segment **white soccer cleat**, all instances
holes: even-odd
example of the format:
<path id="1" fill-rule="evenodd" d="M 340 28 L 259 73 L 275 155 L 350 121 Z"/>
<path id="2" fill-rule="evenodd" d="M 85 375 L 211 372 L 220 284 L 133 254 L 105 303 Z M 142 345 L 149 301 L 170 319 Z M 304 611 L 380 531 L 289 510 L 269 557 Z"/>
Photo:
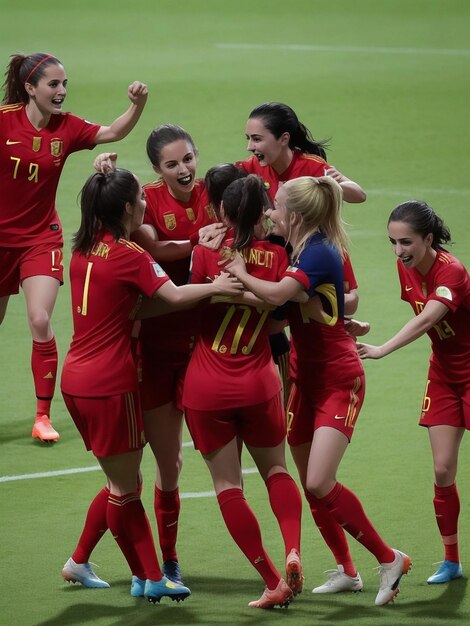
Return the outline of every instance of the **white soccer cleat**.
<path id="1" fill-rule="evenodd" d="M 329 577 L 327 581 L 324 584 L 313 589 L 311 593 L 336 593 L 349 591 L 350 592 L 360 592 L 363 588 L 363 583 L 359 573 L 357 571 L 356 576 L 352 577 L 344 573 L 344 568 L 342 565 L 338 565 L 336 570 L 330 570 L 326 572 Z"/>
<path id="2" fill-rule="evenodd" d="M 93 571 L 90 563 L 78 564 L 70 557 L 62 569 L 62 575 L 65 580 L 69 582 L 75 583 L 79 582 L 84 586 L 88 588 L 110 588 L 109 584 L 98 577 Z"/>
<path id="3" fill-rule="evenodd" d="M 395 554 L 395 558 L 392 563 L 379 565 L 379 569 L 380 583 L 379 590 L 374 603 L 379 606 L 389 604 L 399 592 L 399 585 L 402 575 L 407 574 L 412 564 L 411 558 L 398 550 L 392 549 Z"/>

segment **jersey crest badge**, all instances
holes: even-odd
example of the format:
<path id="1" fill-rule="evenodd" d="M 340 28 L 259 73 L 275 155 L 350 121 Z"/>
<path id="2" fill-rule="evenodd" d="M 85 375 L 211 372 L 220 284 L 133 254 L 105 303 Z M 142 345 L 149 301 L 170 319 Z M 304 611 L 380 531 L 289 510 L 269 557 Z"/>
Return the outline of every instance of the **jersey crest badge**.
<path id="1" fill-rule="evenodd" d="M 174 230 L 176 227 L 176 219 L 175 214 L 171 213 L 172 214 L 166 214 L 164 215 L 164 219 L 165 225 L 168 230 Z"/>
<path id="2" fill-rule="evenodd" d="M 38 152 L 40 150 L 41 146 L 41 137 L 33 137 L 32 144 L 32 149 L 34 152 Z"/>
<path id="3" fill-rule="evenodd" d="M 58 139 L 52 139 L 50 145 L 51 155 L 57 158 L 61 156 L 63 151 L 63 141 Z"/>
<path id="4" fill-rule="evenodd" d="M 208 216 L 211 220 L 212 221 L 217 221 L 217 217 L 214 209 L 211 204 L 209 204 L 205 206 L 205 210 Z"/>
<path id="5" fill-rule="evenodd" d="M 194 223 L 196 218 L 195 217 L 194 210 L 191 208 L 187 208 L 186 211 L 187 216 L 190 222 Z"/>

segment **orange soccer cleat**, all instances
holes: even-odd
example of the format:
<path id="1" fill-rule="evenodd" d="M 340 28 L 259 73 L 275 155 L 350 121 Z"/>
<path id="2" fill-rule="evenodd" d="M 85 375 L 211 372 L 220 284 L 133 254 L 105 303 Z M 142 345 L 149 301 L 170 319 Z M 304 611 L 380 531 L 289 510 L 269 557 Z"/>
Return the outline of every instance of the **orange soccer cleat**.
<path id="1" fill-rule="evenodd" d="M 52 427 L 50 419 L 47 415 L 37 416 L 32 431 L 32 437 L 37 438 L 44 442 L 49 442 L 58 441 L 60 437 L 59 433 Z"/>
<path id="2" fill-rule="evenodd" d="M 288 607 L 293 598 L 293 593 L 291 589 L 283 578 L 281 578 L 277 586 L 274 590 L 270 590 L 266 587 L 262 595 L 258 600 L 250 602 L 248 606 L 256 608 L 260 608 L 267 609 L 275 607 L 277 604 L 281 607 Z"/>

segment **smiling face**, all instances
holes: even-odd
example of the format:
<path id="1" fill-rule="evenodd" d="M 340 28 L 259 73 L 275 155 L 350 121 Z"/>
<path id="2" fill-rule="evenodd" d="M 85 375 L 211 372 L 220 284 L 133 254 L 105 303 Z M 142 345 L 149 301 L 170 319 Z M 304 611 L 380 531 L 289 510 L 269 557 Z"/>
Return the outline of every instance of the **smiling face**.
<path id="1" fill-rule="evenodd" d="M 43 74 L 34 87 L 31 83 L 25 83 L 25 88 L 30 98 L 29 106 L 34 104 L 43 116 L 60 113 L 62 110 L 62 105 L 67 93 L 67 79 L 63 65 L 53 63 L 46 67 Z"/>
<path id="2" fill-rule="evenodd" d="M 430 233 L 423 238 L 421 234 L 415 232 L 409 223 L 400 221 L 391 221 L 388 225 L 388 235 L 394 252 L 407 269 L 416 268 L 421 274 L 425 275 L 429 270 L 433 263 L 437 253 L 432 247 L 433 236 Z"/>
<path id="3" fill-rule="evenodd" d="M 270 233 L 281 236 L 288 241 L 290 234 L 290 223 L 291 219 L 286 206 L 287 197 L 287 193 L 282 183 L 279 187 L 274 200 L 274 209 L 268 209 L 265 214 L 270 221 L 271 227 Z"/>
<path id="4" fill-rule="evenodd" d="M 197 158 L 192 145 L 184 139 L 180 139 L 168 144 L 161 149 L 159 161 L 159 167 L 154 166 L 154 170 L 161 175 L 168 186 L 170 193 L 178 200 L 188 201 L 194 187 L 195 181 L 197 162 Z"/>
<path id="5" fill-rule="evenodd" d="M 247 150 L 253 153 L 259 161 L 262 166 L 270 165 L 277 171 L 283 172 L 286 167 L 285 162 L 290 160 L 290 151 L 288 146 L 289 140 L 289 133 L 283 133 L 278 139 L 265 126 L 261 118 L 249 118 L 246 127 L 246 137 L 248 141 Z"/>

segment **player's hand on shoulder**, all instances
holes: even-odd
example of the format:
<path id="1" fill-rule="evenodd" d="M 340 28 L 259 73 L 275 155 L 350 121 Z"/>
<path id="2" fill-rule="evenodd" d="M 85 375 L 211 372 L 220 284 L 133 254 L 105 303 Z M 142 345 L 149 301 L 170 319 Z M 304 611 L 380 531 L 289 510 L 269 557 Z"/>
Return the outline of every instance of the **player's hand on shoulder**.
<path id="1" fill-rule="evenodd" d="M 95 159 L 93 166 L 98 172 L 105 174 L 115 170 L 117 166 L 117 162 L 118 154 L 114 152 L 107 152 L 105 153 L 100 153 Z"/>

